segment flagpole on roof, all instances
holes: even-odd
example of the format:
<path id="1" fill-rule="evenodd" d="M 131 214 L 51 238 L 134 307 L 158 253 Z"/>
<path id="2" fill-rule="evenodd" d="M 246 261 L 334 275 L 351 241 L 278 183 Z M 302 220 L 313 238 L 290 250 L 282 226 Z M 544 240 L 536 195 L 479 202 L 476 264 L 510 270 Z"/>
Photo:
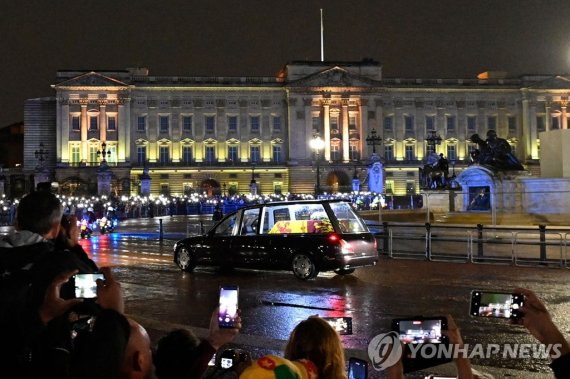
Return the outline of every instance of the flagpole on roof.
<path id="1" fill-rule="evenodd" d="M 324 62 L 324 35 L 323 16 L 323 10 L 321 7 L 320 12 L 320 31 L 321 49 L 321 61 Z"/>

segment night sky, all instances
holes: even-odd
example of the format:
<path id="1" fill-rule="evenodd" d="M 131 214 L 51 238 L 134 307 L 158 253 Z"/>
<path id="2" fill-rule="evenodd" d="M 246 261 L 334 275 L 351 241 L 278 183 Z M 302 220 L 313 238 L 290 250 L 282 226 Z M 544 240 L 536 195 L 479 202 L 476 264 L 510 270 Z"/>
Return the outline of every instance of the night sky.
<path id="1" fill-rule="evenodd" d="M 357 61 L 371 57 L 383 64 L 385 77 L 419 78 L 474 78 L 477 73 L 488 70 L 506 70 L 511 77 L 526 74 L 562 74 L 570 72 L 570 2 L 565 0 L 213 0 L 0 0 L 0 76 L 2 87 L 0 94 L 0 127 L 22 120 L 24 99 L 54 95 L 51 86 L 58 69 L 121 69 L 138 66 L 149 67 L 151 75 L 204 76 L 272 76 L 289 60 L 320 60 L 319 8 L 323 8 L 325 33 L 325 59 Z"/>

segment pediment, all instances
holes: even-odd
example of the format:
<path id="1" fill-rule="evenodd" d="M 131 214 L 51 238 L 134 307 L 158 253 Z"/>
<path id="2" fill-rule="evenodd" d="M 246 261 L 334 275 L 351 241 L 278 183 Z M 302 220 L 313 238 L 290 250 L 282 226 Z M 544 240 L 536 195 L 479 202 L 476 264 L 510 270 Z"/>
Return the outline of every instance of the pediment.
<path id="1" fill-rule="evenodd" d="M 124 87 L 129 87 L 128 84 L 101 74 L 92 71 L 78 76 L 62 82 L 56 85 L 55 84 L 55 88 L 70 87 Z"/>
<path id="2" fill-rule="evenodd" d="M 361 77 L 350 73 L 341 67 L 337 66 L 330 68 L 308 76 L 290 83 L 289 86 L 316 87 L 325 87 L 329 86 L 336 87 L 370 87 L 375 85 L 374 81 L 367 78 Z"/>
<path id="3" fill-rule="evenodd" d="M 561 76 L 556 76 L 537 83 L 528 88 L 535 89 L 566 89 L 570 90 L 570 78 L 565 77 Z"/>

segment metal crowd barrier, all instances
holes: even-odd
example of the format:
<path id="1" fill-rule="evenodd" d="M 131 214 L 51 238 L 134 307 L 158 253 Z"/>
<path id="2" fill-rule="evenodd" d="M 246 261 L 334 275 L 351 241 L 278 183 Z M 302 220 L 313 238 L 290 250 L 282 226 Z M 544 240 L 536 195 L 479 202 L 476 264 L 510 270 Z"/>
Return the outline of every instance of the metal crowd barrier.
<path id="1" fill-rule="evenodd" d="M 375 233 L 376 237 L 380 242 L 379 253 L 395 259 L 417 259 L 435 261 L 460 262 L 482 264 L 501 264 L 525 266 L 550 267 L 568 267 L 567 251 L 570 240 L 570 232 L 563 234 L 558 230 L 546 231 L 545 225 L 540 225 L 536 228 L 486 228 L 482 225 L 477 225 L 475 229 L 469 226 L 456 226 L 424 224 L 390 224 L 385 222 L 381 225 L 370 225 L 374 230 L 376 226 L 380 232 Z"/>

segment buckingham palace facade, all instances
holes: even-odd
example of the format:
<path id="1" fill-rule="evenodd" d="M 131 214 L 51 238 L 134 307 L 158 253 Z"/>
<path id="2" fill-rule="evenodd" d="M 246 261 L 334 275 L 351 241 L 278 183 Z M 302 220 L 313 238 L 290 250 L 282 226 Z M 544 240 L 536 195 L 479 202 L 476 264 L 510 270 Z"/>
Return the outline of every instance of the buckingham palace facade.
<path id="1" fill-rule="evenodd" d="M 224 77 L 150 76 L 148 69 L 138 68 L 115 71 L 58 71 L 54 86 L 55 98 L 27 99 L 25 106 L 25 134 L 24 154 L 25 170 L 37 169 L 34 154 L 40 144 L 48 153 L 43 168 L 50 171 L 61 192 L 68 194 L 87 194 L 97 192 L 97 173 L 103 158 L 112 172 L 112 189 L 117 194 L 139 194 L 142 172 L 151 177 L 150 193 L 180 195 L 195 192 L 213 194 L 249 193 L 250 182 L 255 179 L 260 193 L 313 193 L 317 174 L 314 152 L 309 144 L 316 133 L 324 140 L 319 162 L 320 185 L 323 192 L 350 192 L 354 178 L 360 179 L 362 191 L 367 190 L 367 170 L 373 150 L 382 158 L 386 193 L 407 194 L 419 192 L 419 170 L 431 148 L 445 155 L 457 173 L 466 167 L 476 146 L 469 138 L 476 133 L 483 137 L 490 128 L 511 144 L 513 151 L 531 174 L 539 175 L 540 132 L 568 128 L 568 97 L 570 93 L 570 79 L 558 76 L 528 76 L 509 78 L 491 73 L 472 79 L 409 79 L 383 78 L 381 64 L 366 59 L 360 62 L 290 62 L 273 77 Z M 436 135 L 442 139 L 438 145 L 430 144 L 426 138 Z M 378 136 L 371 144 L 370 135 Z"/>

